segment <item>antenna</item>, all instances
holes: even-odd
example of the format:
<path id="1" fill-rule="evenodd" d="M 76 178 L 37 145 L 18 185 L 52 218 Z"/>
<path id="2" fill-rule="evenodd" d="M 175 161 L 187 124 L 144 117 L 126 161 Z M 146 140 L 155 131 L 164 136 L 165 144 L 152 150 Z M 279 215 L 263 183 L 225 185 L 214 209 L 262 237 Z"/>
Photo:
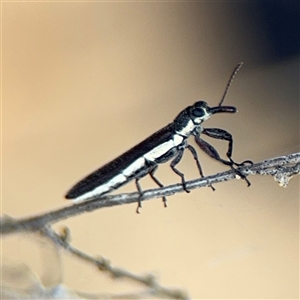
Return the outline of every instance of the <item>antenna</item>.
<path id="1" fill-rule="evenodd" d="M 233 80 L 238 71 L 240 70 L 243 64 L 243 62 L 240 62 L 235 68 L 232 73 L 225 89 L 224 93 L 218 106 L 221 106 L 225 98 Z"/>

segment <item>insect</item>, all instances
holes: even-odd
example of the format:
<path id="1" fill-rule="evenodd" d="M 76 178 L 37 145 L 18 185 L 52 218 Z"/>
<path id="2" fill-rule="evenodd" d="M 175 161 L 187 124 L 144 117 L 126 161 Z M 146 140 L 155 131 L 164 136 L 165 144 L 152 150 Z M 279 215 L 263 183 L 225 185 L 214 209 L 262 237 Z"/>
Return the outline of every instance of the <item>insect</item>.
<path id="1" fill-rule="evenodd" d="M 170 167 L 181 179 L 183 189 L 188 192 L 185 179 L 184 174 L 175 167 L 180 161 L 185 150 L 188 149 L 192 154 L 195 161 L 201 177 L 204 176 L 202 170 L 196 151 L 187 141 L 190 136 L 194 136 L 196 144 L 207 154 L 214 159 L 230 167 L 242 178 L 250 185 L 249 180 L 235 168 L 249 163 L 251 165 L 253 161 L 247 160 L 241 163 L 236 163 L 232 158 L 233 140 L 231 134 L 223 129 L 215 128 L 203 128 L 202 123 L 213 115 L 219 113 L 234 113 L 238 110 L 232 106 L 222 106 L 223 102 L 234 77 L 241 67 L 243 63 L 239 63 L 231 75 L 219 105 L 215 107 L 209 107 L 205 101 L 198 101 L 193 105 L 186 108 L 175 118 L 173 122 L 167 125 L 126 152 L 100 168 L 81 180 L 71 188 L 65 197 L 77 201 L 91 200 L 97 196 L 105 194 L 115 190 L 133 180 L 135 181 L 136 187 L 140 196 L 138 202 L 137 213 L 141 207 L 141 199 L 143 192 L 139 182 L 142 177 L 149 175 L 160 188 L 164 186 L 155 176 L 158 165 L 171 160 Z M 226 154 L 228 160 L 222 159 L 214 147 L 199 137 L 205 135 L 212 138 L 224 140 L 228 142 L 228 150 Z M 162 197 L 165 207 L 166 207 L 166 198 Z M 210 187 L 214 190 L 213 186 Z"/>

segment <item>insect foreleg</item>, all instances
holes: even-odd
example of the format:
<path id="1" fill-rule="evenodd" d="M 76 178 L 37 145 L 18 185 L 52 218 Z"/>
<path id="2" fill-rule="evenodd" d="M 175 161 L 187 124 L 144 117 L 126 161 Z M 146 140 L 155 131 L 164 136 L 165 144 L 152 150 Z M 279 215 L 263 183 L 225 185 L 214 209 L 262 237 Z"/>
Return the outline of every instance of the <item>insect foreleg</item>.
<path id="1" fill-rule="evenodd" d="M 154 167 L 149 173 L 150 176 L 156 184 L 160 187 L 164 187 L 164 185 L 156 178 L 154 174 L 156 171 L 158 167 L 158 165 Z M 167 201 L 166 197 L 163 196 L 162 198 L 164 205 L 164 207 L 167 207 Z"/>
<path id="2" fill-rule="evenodd" d="M 216 128 L 204 128 L 202 132 L 202 134 L 204 134 L 212 138 L 225 140 L 229 142 L 228 146 L 228 150 L 226 154 L 226 155 L 230 161 L 230 162 L 236 166 L 242 166 L 246 164 L 246 163 L 253 164 L 253 162 L 249 160 L 247 160 L 241 163 L 237 163 L 233 161 L 232 156 L 233 142 L 232 135 L 228 132 L 222 129 Z"/>
<path id="3" fill-rule="evenodd" d="M 180 161 L 181 160 L 183 155 L 184 149 L 180 149 L 174 159 L 172 160 L 170 165 L 172 169 L 175 173 L 181 177 L 183 189 L 188 193 L 190 192 L 186 187 L 186 182 L 184 176 L 184 174 L 182 173 L 176 168 L 175 167 Z"/>
<path id="4" fill-rule="evenodd" d="M 233 141 L 232 136 L 230 133 L 224 130 L 217 128 L 204 128 L 202 132 L 202 134 L 204 134 L 212 138 L 225 140 L 229 142 L 228 145 L 228 149 L 226 155 L 229 159 L 231 162 L 235 164 L 231 158 L 232 156 Z"/>
<path id="5" fill-rule="evenodd" d="M 233 171 L 239 176 L 246 181 L 248 186 L 252 185 L 251 184 L 249 180 L 241 172 L 234 168 L 234 165 L 239 166 L 241 166 L 246 163 L 251 163 L 252 165 L 252 162 L 248 160 L 240 164 L 235 163 L 231 158 L 232 157 L 228 157 L 231 161 L 227 161 L 221 158 L 219 154 L 215 148 L 211 145 L 202 139 L 197 135 L 195 135 L 195 140 L 198 146 L 207 154 L 214 159 L 226 165 L 230 166 Z M 226 154 L 230 153 L 231 155 L 232 151 L 232 137 L 231 139 L 231 144 L 230 142 L 231 147 Z M 227 132 L 223 130 L 219 129 L 217 130 L 223 131 L 227 133 L 231 136 L 231 135 Z M 225 139 L 220 137 L 219 137 L 219 139 Z M 208 136 L 212 137 L 214 136 L 210 135 Z"/>
<path id="6" fill-rule="evenodd" d="M 212 158 L 221 162 L 226 165 L 232 165 L 232 162 L 228 161 L 222 159 L 216 149 L 211 145 L 202 139 L 197 135 L 195 136 L 195 140 L 197 144 L 201 149 L 202 150 Z"/>

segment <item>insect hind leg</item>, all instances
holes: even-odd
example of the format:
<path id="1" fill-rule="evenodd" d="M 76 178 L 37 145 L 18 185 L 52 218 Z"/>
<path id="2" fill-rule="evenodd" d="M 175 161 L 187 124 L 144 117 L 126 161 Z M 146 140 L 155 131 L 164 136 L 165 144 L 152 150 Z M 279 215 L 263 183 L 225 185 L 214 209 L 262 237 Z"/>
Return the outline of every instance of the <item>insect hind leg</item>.
<path id="1" fill-rule="evenodd" d="M 150 175 L 150 176 L 156 184 L 160 187 L 164 187 L 164 185 L 156 178 L 154 174 L 156 171 L 158 167 L 158 165 L 156 165 L 150 162 L 151 161 L 146 161 L 145 163 L 146 169 L 137 176 L 135 180 L 136 187 L 139 194 L 138 201 L 138 206 L 136 210 L 137 213 L 140 213 L 140 208 L 142 208 L 142 205 L 141 200 L 144 193 L 139 182 L 140 179 L 148 174 Z M 167 207 L 167 200 L 165 196 L 162 197 L 162 198 L 164 205 L 164 207 Z"/>
<path id="2" fill-rule="evenodd" d="M 157 185 L 162 188 L 163 187 L 165 186 L 156 178 L 154 174 L 156 171 L 158 167 L 159 166 L 155 166 L 149 173 L 150 176 Z M 164 207 L 167 207 L 167 200 L 165 196 L 162 197 L 162 198 L 164 205 Z"/>
<path id="3" fill-rule="evenodd" d="M 140 211 L 140 208 L 142 208 L 141 199 L 143 195 L 143 192 L 141 186 L 139 182 L 140 178 L 136 178 L 135 181 L 136 186 L 139 194 L 138 201 L 138 205 L 136 210 L 136 214 L 137 212 L 139 215 Z"/>

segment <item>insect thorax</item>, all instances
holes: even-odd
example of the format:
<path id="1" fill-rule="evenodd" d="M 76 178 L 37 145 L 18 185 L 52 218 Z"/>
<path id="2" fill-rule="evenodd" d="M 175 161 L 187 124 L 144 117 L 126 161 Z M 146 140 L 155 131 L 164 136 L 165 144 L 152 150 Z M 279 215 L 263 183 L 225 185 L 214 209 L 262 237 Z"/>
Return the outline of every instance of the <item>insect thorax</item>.
<path id="1" fill-rule="evenodd" d="M 191 136 L 189 135 L 194 134 L 202 131 L 202 126 L 199 124 L 195 124 L 188 113 L 188 110 L 186 109 L 180 113 L 174 120 L 175 132 L 180 135 L 186 137 Z"/>

